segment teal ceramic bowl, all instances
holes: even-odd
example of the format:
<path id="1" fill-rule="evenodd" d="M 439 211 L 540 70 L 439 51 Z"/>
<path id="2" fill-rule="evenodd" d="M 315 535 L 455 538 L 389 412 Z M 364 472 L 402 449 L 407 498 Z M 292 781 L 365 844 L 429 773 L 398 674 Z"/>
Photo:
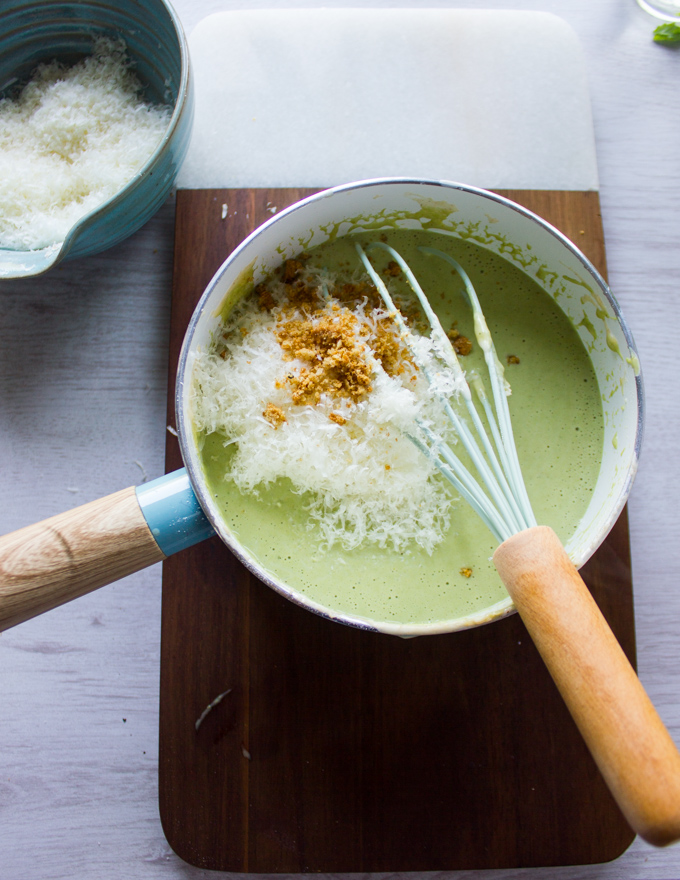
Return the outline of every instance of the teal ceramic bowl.
<path id="1" fill-rule="evenodd" d="M 6 97 L 28 80 L 38 64 L 56 59 L 69 65 L 91 53 L 94 40 L 102 36 L 124 39 L 136 74 L 143 84 L 145 101 L 173 106 L 172 117 L 162 140 L 146 164 L 117 194 L 83 217 L 73 226 L 63 241 L 40 250 L 26 251 L 0 249 L 0 278 L 23 277 L 41 274 L 62 260 L 97 253 L 117 244 L 141 227 L 161 206 L 169 193 L 188 148 L 193 118 L 193 92 L 187 43 L 178 16 L 165 0 L 3 0 L 0 4 L 0 96 Z"/>

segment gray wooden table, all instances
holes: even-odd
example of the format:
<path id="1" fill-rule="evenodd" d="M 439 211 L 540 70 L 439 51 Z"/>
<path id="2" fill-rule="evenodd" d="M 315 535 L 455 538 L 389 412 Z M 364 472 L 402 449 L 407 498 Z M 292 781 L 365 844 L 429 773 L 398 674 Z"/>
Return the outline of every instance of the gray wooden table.
<path id="1" fill-rule="evenodd" d="M 158 818 L 157 785 L 160 571 L 158 565 L 0 636 L 0 879 L 5 880 L 56 880 L 60 878 L 194 878 L 209 874 L 183 864 L 167 846 Z M 640 676 L 676 741 L 680 742 L 680 534 L 677 511 L 680 498 L 680 372 L 676 355 L 680 332 L 680 50 L 651 43 L 654 21 L 630 0 L 527 0 L 396 2 L 372 5 L 541 9 L 559 14 L 573 26 L 585 49 L 592 97 L 610 280 L 638 343 L 647 392 L 647 425 L 641 465 L 630 503 Z M 0 534 L 163 472 L 166 366 L 172 255 L 173 199 L 130 240 L 104 254 L 64 265 L 41 279 L 0 284 Z M 515 878 L 667 878 L 680 876 L 680 846 L 659 852 L 637 840 L 619 860 L 609 865 L 538 870 L 463 872 L 452 876 Z M 215 0 L 175 0 L 187 32 L 207 13 L 231 8 L 322 4 Z M 327 0 L 325 6 L 351 5 Z"/>

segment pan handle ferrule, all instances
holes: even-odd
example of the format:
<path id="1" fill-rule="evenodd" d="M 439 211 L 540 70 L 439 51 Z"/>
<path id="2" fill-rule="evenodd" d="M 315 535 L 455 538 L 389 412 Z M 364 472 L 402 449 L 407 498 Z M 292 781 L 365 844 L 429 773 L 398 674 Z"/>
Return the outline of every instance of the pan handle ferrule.
<path id="1" fill-rule="evenodd" d="M 186 469 L 183 468 L 136 487 L 137 500 L 148 526 L 162 553 L 167 557 L 202 541 L 214 535 L 214 530 L 204 513 L 192 488 Z"/>

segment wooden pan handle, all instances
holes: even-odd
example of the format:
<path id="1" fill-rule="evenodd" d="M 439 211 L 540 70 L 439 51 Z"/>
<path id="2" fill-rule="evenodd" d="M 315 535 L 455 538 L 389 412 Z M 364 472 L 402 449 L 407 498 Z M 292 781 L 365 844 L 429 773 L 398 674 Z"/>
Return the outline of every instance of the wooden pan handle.
<path id="1" fill-rule="evenodd" d="M 8 628 L 161 560 L 165 557 L 149 529 L 138 504 L 134 486 L 12 533 L 0 538 L 0 631 Z"/>
<path id="2" fill-rule="evenodd" d="M 680 755 L 625 655 L 583 581 L 552 530 L 541 526 L 524 531 L 508 539 L 497 549 L 493 559 L 501 577 L 615 799 L 632 828 L 649 843 L 662 847 L 680 839 Z"/>

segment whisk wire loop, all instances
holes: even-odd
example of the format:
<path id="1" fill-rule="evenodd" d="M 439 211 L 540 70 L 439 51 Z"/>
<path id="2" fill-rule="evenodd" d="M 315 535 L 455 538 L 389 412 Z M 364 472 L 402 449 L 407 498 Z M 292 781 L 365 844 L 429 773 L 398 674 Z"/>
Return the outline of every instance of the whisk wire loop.
<path id="1" fill-rule="evenodd" d="M 501 543 L 513 533 L 507 524 L 507 520 L 502 517 L 491 501 L 480 488 L 473 476 L 455 454 L 448 444 L 443 443 L 427 426 L 420 423 L 417 425 L 433 445 L 429 446 L 413 435 L 408 435 L 412 442 L 425 454 L 429 457 L 437 468 L 458 491 L 481 517 Z"/>
<path id="2" fill-rule="evenodd" d="M 474 407 L 470 391 L 454 351 L 427 299 L 415 277 L 399 254 L 392 248 L 381 243 L 373 243 L 366 248 L 379 247 L 388 251 L 400 264 L 408 269 L 407 278 L 420 302 L 427 305 L 427 312 L 438 327 L 444 342 L 437 347 L 438 353 L 449 349 L 449 357 L 444 361 L 448 364 L 456 364 L 454 374 L 463 393 L 466 405 L 496 471 L 505 487 L 505 495 L 468 427 L 439 392 L 435 392 L 439 398 L 455 432 L 463 444 L 500 513 L 511 525 L 513 532 L 522 530 L 522 516 L 517 512 L 517 506 Z M 430 385 L 435 384 L 432 372 L 419 354 L 413 342 L 413 335 L 396 307 L 386 286 L 371 264 L 361 246 L 357 245 L 357 249 L 366 268 L 400 330 L 401 336 Z M 438 449 L 448 448 L 441 437 L 438 441 Z M 433 462 L 436 458 L 435 454 L 428 454 Z"/>
<path id="3" fill-rule="evenodd" d="M 420 421 L 416 425 L 430 444 L 409 433 L 409 437 L 474 509 L 500 542 L 536 523 L 523 480 L 514 442 L 506 394 L 507 383 L 474 287 L 462 266 L 446 253 L 433 248 L 419 248 L 424 254 L 442 258 L 452 266 L 462 279 L 474 319 L 475 336 L 483 352 L 491 383 L 495 414 L 492 409 L 480 378 L 475 376 L 470 381 L 482 405 L 493 439 L 492 444 L 474 404 L 468 382 L 453 347 L 429 301 L 413 272 L 398 252 L 383 242 L 372 242 L 364 248 L 357 243 L 356 250 L 366 270 L 372 279 L 414 360 L 442 404 L 444 411 L 491 497 L 487 496 L 477 481 L 446 442 Z M 465 421 L 455 412 L 446 396 L 438 389 L 432 371 L 419 354 L 413 336 L 384 282 L 369 260 L 366 251 L 378 248 L 389 253 L 400 268 L 419 302 L 430 324 L 433 347 L 436 354 L 451 371 L 484 452 L 480 448 Z"/>
<path id="4" fill-rule="evenodd" d="M 409 285 L 415 294 L 430 324 L 437 352 L 451 369 L 459 383 L 465 405 L 493 472 L 491 473 L 466 425 L 460 422 L 449 406 L 447 401 L 442 400 L 446 413 L 473 460 L 483 481 L 489 490 L 505 518 L 513 525 L 516 532 L 528 527 L 528 522 L 516 500 L 516 486 L 510 486 L 504 472 L 512 473 L 512 462 L 508 457 L 502 442 L 498 440 L 498 432 L 492 432 L 503 463 L 502 467 L 476 410 L 466 378 L 455 351 L 419 282 L 406 262 L 395 249 L 383 242 L 371 242 L 365 250 L 380 249 L 390 254 L 403 271 Z M 480 321 L 476 316 L 476 333 L 484 342 L 483 347 L 496 355 L 483 314 Z M 365 264 L 385 301 L 392 303 L 392 313 L 397 311 L 384 283 L 366 259 Z M 466 274 L 463 280 L 470 284 L 469 300 L 475 314 L 482 312 L 474 289 Z M 419 248 L 426 254 L 448 256 L 437 250 L 430 248 Z M 464 271 L 456 262 L 452 261 L 454 268 Z M 487 358 L 487 367 L 491 371 L 490 362 Z"/>
<path id="5" fill-rule="evenodd" d="M 419 247 L 422 253 L 440 258 L 453 267 L 463 282 L 467 297 L 473 311 L 475 336 L 483 352 L 490 379 L 495 408 L 498 418 L 498 425 L 502 439 L 498 448 L 515 495 L 526 518 L 526 527 L 536 526 L 536 522 L 526 490 L 517 454 L 507 400 L 506 388 L 507 384 L 504 374 L 504 369 L 497 355 L 493 341 L 475 289 L 467 273 L 457 260 L 444 252 L 430 247 Z"/>

